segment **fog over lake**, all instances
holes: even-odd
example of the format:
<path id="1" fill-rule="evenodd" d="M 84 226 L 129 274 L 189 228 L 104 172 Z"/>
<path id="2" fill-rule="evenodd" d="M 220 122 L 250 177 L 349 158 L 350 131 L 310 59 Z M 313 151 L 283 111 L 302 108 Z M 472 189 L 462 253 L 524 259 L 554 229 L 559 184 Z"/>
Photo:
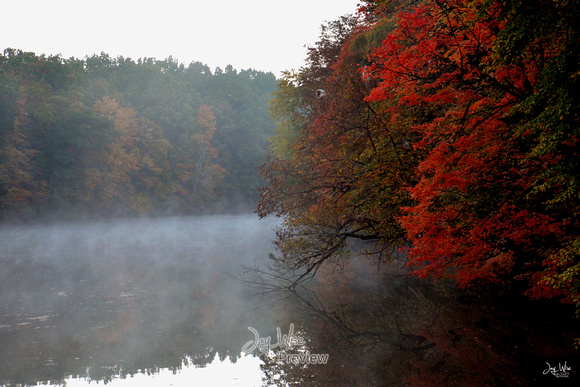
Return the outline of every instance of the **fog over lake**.
<path id="1" fill-rule="evenodd" d="M 431 381 L 439 385 L 534 385 L 546 380 L 546 363 L 576 367 L 579 354 L 561 349 L 579 333 L 573 322 L 558 331 L 550 328 L 568 312 L 558 308 L 542 308 L 498 288 L 459 290 L 452 283 L 422 280 L 408 275 L 403 254 L 390 263 L 378 262 L 355 253 L 360 246 L 354 245 L 351 254 L 326 263 L 312 280 L 290 287 L 291 273 L 283 277 L 267 255 L 276 252 L 272 243 L 279 218 L 258 219 L 256 215 L 243 215 L 70 222 L 1 226 L 0 235 L 0 385 L 7 386 L 85 386 L 105 383 L 112 386 L 292 386 L 415 385 Z"/>
<path id="2" fill-rule="evenodd" d="M 157 373 L 163 369 L 178 371 L 185 364 L 203 366 L 215 360 L 216 355 L 229 363 L 240 359 L 242 345 L 253 337 L 246 327 L 252 326 L 263 331 L 272 330 L 270 301 L 263 295 L 258 295 L 236 278 L 244 275 L 245 267 L 267 260 L 277 219 L 258 220 L 255 216 L 202 217 L 58 223 L 39 225 L 4 226 L 0 230 L 1 261 L 0 282 L 0 382 L 7 385 L 34 385 L 38 382 L 62 383 L 71 377 L 107 381 L 139 373 Z M 233 379 L 247 371 L 235 366 L 228 371 Z"/>

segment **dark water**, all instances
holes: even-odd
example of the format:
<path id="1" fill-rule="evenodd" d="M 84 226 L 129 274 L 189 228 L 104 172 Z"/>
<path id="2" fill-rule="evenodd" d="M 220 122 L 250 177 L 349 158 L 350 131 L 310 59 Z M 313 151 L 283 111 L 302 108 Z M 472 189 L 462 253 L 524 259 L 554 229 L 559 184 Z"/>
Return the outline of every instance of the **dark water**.
<path id="1" fill-rule="evenodd" d="M 279 292 L 285 281 L 248 269 L 251 265 L 267 273 L 277 219 L 258 220 L 255 216 L 232 216 L 66 223 L 30 226 L 0 228 L 0 383 L 6 386 L 48 384 L 74 386 L 105 382 L 114 385 L 164 386 L 191 385 L 288 385 L 307 386 L 474 385 L 577 385 L 580 360 L 571 343 L 580 333 L 570 311 L 547 303 L 534 303 L 513 296 L 511 291 L 497 287 L 457 291 L 451 284 L 422 281 L 409 277 L 401 261 L 383 265 L 356 256 L 324 266 L 315 280 L 301 287 Z M 244 346 L 254 347 L 248 356 L 242 353 Z M 262 339 L 262 353 L 256 339 Z"/>
<path id="2" fill-rule="evenodd" d="M 303 323 L 305 335 L 312 338 L 310 345 L 313 352 L 325 351 L 332 360 L 327 365 L 307 368 L 285 367 L 283 379 L 293 385 L 300 385 L 331 386 L 579 386 L 580 355 L 573 347 L 574 339 L 580 337 L 579 320 L 572 318 L 574 310 L 557 304 L 534 302 L 514 295 L 514 291 L 500 286 L 477 287 L 469 290 L 458 290 L 451 283 L 426 281 L 408 276 L 402 264 L 376 265 L 353 257 L 336 267 L 326 266 L 311 287 L 316 292 L 298 291 L 297 297 L 287 298 L 288 306 L 283 310 L 292 311 L 291 319 Z M 281 369 L 271 362 L 266 375 L 276 378 Z"/>

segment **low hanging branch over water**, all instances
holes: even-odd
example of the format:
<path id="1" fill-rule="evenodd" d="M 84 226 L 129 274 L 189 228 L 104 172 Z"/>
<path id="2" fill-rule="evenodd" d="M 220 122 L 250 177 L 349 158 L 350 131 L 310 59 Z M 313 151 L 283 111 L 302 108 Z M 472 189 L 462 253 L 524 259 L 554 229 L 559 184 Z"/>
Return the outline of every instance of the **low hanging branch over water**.
<path id="1" fill-rule="evenodd" d="M 320 40 L 310 48 L 305 68 L 284 75 L 274 96 L 271 112 L 279 127 L 271 141 L 275 154 L 261 167 L 268 184 L 260 193 L 259 216 L 275 214 L 285 218 L 276 243 L 281 253 L 273 258 L 281 265 L 310 276 L 316 273 L 324 262 L 336 260 L 354 240 L 372 240 L 375 259 L 385 261 L 393 247 L 405 251 L 414 274 L 422 278 L 451 279 L 462 288 L 484 283 L 511 285 L 533 299 L 554 298 L 580 307 L 579 255 L 580 249 L 578 141 L 580 137 L 579 87 L 580 27 L 575 16 L 580 14 L 578 2 L 526 1 L 364 1 L 359 18 L 343 18 L 325 26 Z"/>

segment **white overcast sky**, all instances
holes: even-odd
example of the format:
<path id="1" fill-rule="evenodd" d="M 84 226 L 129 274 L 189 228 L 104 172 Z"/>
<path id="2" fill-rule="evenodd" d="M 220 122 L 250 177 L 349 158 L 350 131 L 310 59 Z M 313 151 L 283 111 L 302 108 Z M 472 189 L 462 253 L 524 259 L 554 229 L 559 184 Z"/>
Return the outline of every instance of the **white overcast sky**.
<path id="1" fill-rule="evenodd" d="M 317 41 L 322 23 L 356 11 L 359 0 L 247 0 L 243 1 L 231 0 L 156 0 L 2 0 L 0 7 L 0 50 L 10 47 L 40 54 L 60 54 L 65 58 L 75 57 L 81 59 L 88 55 L 105 52 L 114 57 L 121 55 L 127 58 L 154 57 L 158 59 L 164 59 L 170 56 L 186 65 L 193 61 L 203 62 L 213 69 L 231 64 L 238 69 L 254 68 L 260 70 L 273 72 L 278 76 L 282 70 L 300 68 L 307 53 L 303 46 Z"/>

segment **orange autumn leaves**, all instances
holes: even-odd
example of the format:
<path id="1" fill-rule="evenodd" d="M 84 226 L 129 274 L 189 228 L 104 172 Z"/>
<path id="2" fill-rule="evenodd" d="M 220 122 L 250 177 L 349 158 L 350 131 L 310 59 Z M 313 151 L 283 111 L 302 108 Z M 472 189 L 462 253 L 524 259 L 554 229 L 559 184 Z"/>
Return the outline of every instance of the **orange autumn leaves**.
<path id="1" fill-rule="evenodd" d="M 114 135 L 103 151 L 87 152 L 84 163 L 91 166 L 84 171 L 85 202 L 106 208 L 121 204 L 142 214 L 148 213 L 156 203 L 154 197 L 166 197 L 173 194 L 191 195 L 195 196 L 198 185 L 206 184 L 207 179 L 212 179 L 211 188 L 215 187 L 215 180 L 220 180 L 223 170 L 215 162 L 217 152 L 211 143 L 216 127 L 215 118 L 209 106 L 201 105 L 197 114 L 197 123 L 201 131 L 190 134 L 183 158 L 189 160 L 188 164 L 180 163 L 179 177 L 169 184 L 167 178 L 170 174 L 167 158 L 172 145 L 162 135 L 159 129 L 149 120 L 138 117 L 136 111 L 127 107 L 121 107 L 116 100 L 106 97 L 96 102 L 94 108 L 95 112 L 112 121 Z"/>
<path id="2" fill-rule="evenodd" d="M 271 213 L 279 209 L 292 220 L 284 238 L 298 237 L 296 224 L 313 232 L 324 219 L 326 238 L 372 240 L 378 245 L 404 245 L 411 265 L 419 277 L 452 278 L 462 287 L 482 282 L 530 281 L 528 294 L 534 297 L 563 296 L 564 301 L 580 303 L 578 279 L 578 194 L 573 192 L 578 165 L 572 145 L 578 142 L 578 94 L 568 89 L 577 77 L 578 65 L 570 56 L 578 42 L 578 26 L 564 16 L 568 3 L 530 5 L 524 2 L 437 0 L 414 2 L 368 2 L 363 19 L 342 44 L 342 54 L 328 59 L 331 74 L 323 81 L 309 82 L 308 72 L 321 73 L 309 68 L 294 78 L 296 89 L 304 91 L 303 108 L 293 122 L 301 122 L 298 139 L 294 139 L 294 157 L 270 163 L 269 191 L 263 191 L 262 202 L 279 201 L 279 206 L 270 205 Z M 535 20 L 547 19 L 534 34 L 515 36 L 516 24 L 525 16 Z M 308 97 L 315 87 L 327 91 L 319 100 Z M 514 39 L 521 43 L 511 51 L 505 49 Z M 297 172 L 301 171 L 299 179 L 283 179 Z M 563 39 L 556 29 L 565 29 L 568 39 Z M 554 110 L 567 113 L 555 118 Z M 563 19 L 555 25 L 552 18 Z M 283 135 L 273 141 L 281 143 Z"/>

